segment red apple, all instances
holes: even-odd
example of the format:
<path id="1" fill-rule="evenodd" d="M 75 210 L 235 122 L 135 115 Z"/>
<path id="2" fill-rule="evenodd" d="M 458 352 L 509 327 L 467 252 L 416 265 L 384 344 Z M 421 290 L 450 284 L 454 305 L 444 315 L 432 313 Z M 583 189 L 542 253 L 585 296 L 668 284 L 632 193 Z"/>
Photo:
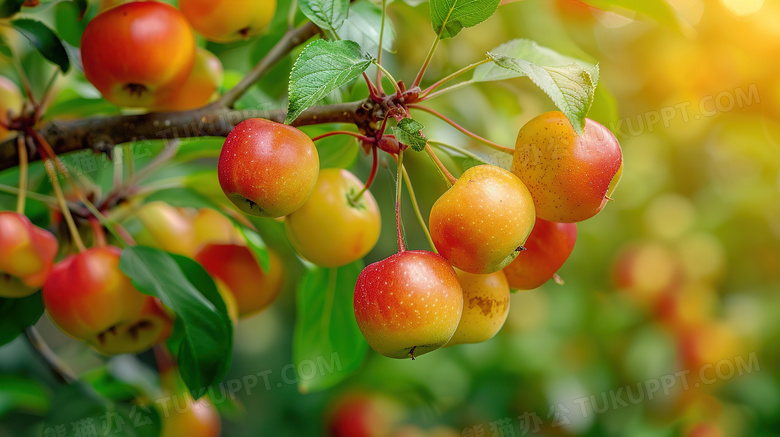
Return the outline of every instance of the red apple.
<path id="1" fill-rule="evenodd" d="M 576 241 L 577 230 L 575 223 L 556 223 L 537 218 L 533 229 L 524 246 L 526 250 L 521 252 L 513 262 L 503 269 L 511 288 L 519 290 L 530 290 L 540 286 L 553 277 L 568 258 L 572 251 Z"/>
<path id="2" fill-rule="evenodd" d="M 426 251 L 404 251 L 366 267 L 359 276 L 355 287 L 354 308 L 357 323 L 368 343 L 376 352 L 391 358 L 414 358 L 439 348 L 448 342 L 457 329 L 463 309 L 463 292 L 456 273 L 447 260 L 437 254 Z"/>
<path id="3" fill-rule="evenodd" d="M 315 145 L 309 137 L 297 128 L 263 119 L 256 118 L 241 122 L 230 132 L 222 148 L 218 164 L 218 176 L 221 187 L 228 199 L 242 211 L 248 214 L 264 217 L 280 217 L 291 213 L 303 205 L 312 193 L 316 185 L 319 171 L 319 159 Z"/>

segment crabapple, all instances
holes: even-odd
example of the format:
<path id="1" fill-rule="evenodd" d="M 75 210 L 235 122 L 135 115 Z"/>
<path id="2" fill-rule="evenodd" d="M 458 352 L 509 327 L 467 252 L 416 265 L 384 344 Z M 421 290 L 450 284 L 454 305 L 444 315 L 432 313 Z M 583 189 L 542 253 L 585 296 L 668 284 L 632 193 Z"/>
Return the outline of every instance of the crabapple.
<path id="1" fill-rule="evenodd" d="M 428 251 L 415 250 L 401 252 L 366 267 L 358 276 L 354 296 L 354 310 L 358 326 L 368 343 L 376 352 L 391 358 L 414 358 L 439 348 L 448 342 L 457 329 L 463 309 L 463 292 L 457 275 L 448 261 L 439 255 Z"/>
<path id="2" fill-rule="evenodd" d="M 326 413 L 326 436 L 331 437 L 378 437 L 387 436 L 402 418 L 403 412 L 401 405 L 391 398 L 379 394 L 359 392 L 354 392 L 341 397 Z"/>
<path id="3" fill-rule="evenodd" d="M 263 217 L 280 217 L 291 213 L 303 205 L 312 193 L 317 182 L 319 170 L 319 157 L 313 142 L 306 134 L 294 127 L 255 117 L 239 123 L 229 134 L 222 148 L 218 163 L 218 176 L 220 185 L 226 196 L 242 211 L 248 214 Z"/>
<path id="4" fill-rule="evenodd" d="M 186 407 L 167 408 L 162 412 L 161 416 L 163 416 L 161 437 L 217 437 L 221 435 L 221 419 L 215 407 L 206 398 L 202 398 L 196 401 L 188 394 L 183 394 L 176 397 L 185 396 Z"/>
<path id="5" fill-rule="evenodd" d="M 204 49 L 198 47 L 192 70 L 182 85 L 174 92 L 158 104 L 154 109 L 160 111 L 182 111 L 202 107 L 209 103 L 223 81 L 223 69 L 222 64 L 218 57 Z"/>
<path id="6" fill-rule="evenodd" d="M 231 220 L 221 213 L 215 210 L 208 208 L 200 208 L 191 220 L 194 236 L 194 245 L 197 251 L 207 244 L 239 244 L 245 240 Z"/>
<path id="7" fill-rule="evenodd" d="M 137 211 L 136 215 L 144 226 L 145 231 L 136 236 L 138 243 L 160 248 L 169 252 L 191 257 L 195 252 L 195 241 L 192 222 L 178 209 L 162 201 L 155 201 L 146 204 Z"/>
<path id="8" fill-rule="evenodd" d="M 448 191 L 443 194 L 433 205 L 429 221 L 432 239 L 439 253 L 451 262 L 453 266 L 470 273 L 483 274 L 495 272 L 507 265 L 517 256 L 532 229 L 535 218 L 533 199 L 521 180 L 511 173 L 496 166 L 480 165 L 467 170 Z"/>
<path id="9" fill-rule="evenodd" d="M 108 347 L 107 340 L 114 337 L 117 326 L 123 325 L 138 319 L 146 303 L 147 296 L 134 289 L 130 279 L 118 268 L 122 250 L 112 246 L 92 248 L 67 257 L 54 266 L 43 288 L 43 301 L 51 319 L 62 331 L 75 338 L 83 340 L 97 348 Z"/>
<path id="10" fill-rule="evenodd" d="M 326 267 L 340 267 L 362 258 L 376 245 L 380 233 L 381 223 L 378 205 L 367 189 L 356 202 L 352 199 L 363 189 L 363 183 L 349 171 L 341 169 L 325 169 L 320 172 L 318 181 L 314 191 L 307 201 L 298 209 L 286 217 L 287 234 L 291 242 L 300 255 L 318 265 Z"/>
<path id="11" fill-rule="evenodd" d="M 172 333 L 174 315 L 157 298 L 146 296 L 145 302 L 138 316 L 132 320 L 109 329 L 104 336 L 102 342 L 91 344 L 94 349 L 103 354 L 108 355 L 127 353 L 135 354 L 145 351 L 155 344 L 165 341 Z"/>
<path id="12" fill-rule="evenodd" d="M 39 290 L 46 281 L 52 269 L 54 260 L 58 250 L 58 244 L 56 239 L 50 232 L 33 225 L 26 216 L 13 212 L 0 212 L 0 297 L 20 298 L 28 296 Z"/>
<path id="13" fill-rule="evenodd" d="M 462 315 L 457 329 L 453 336 L 445 346 L 470 343 L 479 343 L 490 339 L 501 329 L 507 319 L 510 303 L 510 289 L 505 274 L 501 271 L 488 274 L 473 274 L 455 269 L 459 279 L 463 292 L 464 305 Z"/>
<path id="14" fill-rule="evenodd" d="M 192 71 L 196 50 L 194 33 L 185 17 L 173 6 L 158 1 L 134 1 L 108 9 L 99 14 L 88 23 L 81 38 L 81 51 L 84 73 L 88 81 L 92 83 L 108 101 L 120 106 L 151 108 L 166 100 L 183 84 Z"/>
<path id="15" fill-rule="evenodd" d="M 277 1 L 273 0 L 179 0 L 179 7 L 194 29 L 208 40 L 221 43 L 226 43 L 244 40 L 261 32 L 269 25 L 276 11 Z"/>
<path id="16" fill-rule="evenodd" d="M 4 139 L 8 136 L 9 132 L 6 127 L 10 121 L 9 114 L 14 115 L 20 115 L 23 105 L 23 100 L 21 92 L 15 84 L 7 78 L 0 76 L 0 140 Z"/>
<path id="17" fill-rule="evenodd" d="M 526 185 L 534 199 L 537 215 L 543 219 L 555 222 L 577 222 L 592 217 L 603 209 L 622 174 L 623 158 L 618 140 L 606 127 L 590 119 L 586 119 L 583 136 L 579 136 L 563 113 L 552 111 L 540 115 L 526 123 L 519 131 L 511 169 Z"/>
<path id="18" fill-rule="evenodd" d="M 283 283 L 283 273 L 281 261 L 275 253 L 268 249 L 270 267 L 268 272 L 264 272 L 249 248 L 245 246 L 232 244 L 209 244 L 202 248 L 195 256 L 195 260 L 199 262 L 211 276 L 223 282 L 235 298 L 238 308 L 239 318 L 261 311 L 272 303 L 281 290 Z"/>
<path id="19" fill-rule="evenodd" d="M 518 290 L 530 290 L 540 286 L 553 277 L 568 258 L 572 251 L 576 241 L 577 230 L 575 223 L 556 223 L 537 218 L 534 227 L 525 244 L 526 250 L 521 252 L 515 260 L 503 269 L 511 288 Z"/>

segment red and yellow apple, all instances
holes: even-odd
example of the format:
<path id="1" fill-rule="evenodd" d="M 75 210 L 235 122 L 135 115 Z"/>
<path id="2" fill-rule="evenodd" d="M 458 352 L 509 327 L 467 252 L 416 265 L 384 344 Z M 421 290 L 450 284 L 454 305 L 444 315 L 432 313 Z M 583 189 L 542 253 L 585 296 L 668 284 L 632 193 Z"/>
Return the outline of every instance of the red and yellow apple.
<path id="1" fill-rule="evenodd" d="M 12 117 L 20 115 L 23 107 L 23 100 L 22 95 L 18 87 L 7 78 L 0 76 L 0 140 L 5 139 L 8 135 L 9 131 L 5 128 L 10 122 Z"/>
<path id="2" fill-rule="evenodd" d="M 572 251 L 576 241 L 577 230 L 575 223 L 556 223 L 537 218 L 533 229 L 524 246 L 526 250 L 519 253 L 516 259 L 503 269 L 509 282 L 510 288 L 518 290 L 530 290 L 540 286 L 553 277 L 568 258 Z"/>
<path id="3" fill-rule="evenodd" d="M 524 125 L 518 133 L 511 171 L 524 182 L 533 197 L 538 218 L 554 222 L 577 222 L 592 217 L 603 209 L 622 174 L 622 152 L 615 136 L 604 126 L 590 119 L 586 119 L 583 136 L 579 136 L 563 113 L 555 111 L 539 115 Z"/>
<path id="4" fill-rule="evenodd" d="M 92 248 L 80 253 L 69 256 L 54 266 L 43 288 L 43 302 L 52 321 L 65 333 L 75 338 L 83 340 L 97 348 L 109 348 L 107 340 L 114 339 L 117 327 L 138 320 L 147 302 L 147 297 L 134 288 L 129 278 L 118 268 L 122 250 L 112 246 Z"/>
<path id="5" fill-rule="evenodd" d="M 459 344 L 478 343 L 491 339 L 503 326 L 508 316 L 510 304 L 510 289 L 505 274 L 501 271 L 488 274 L 472 274 L 456 269 L 457 274 L 463 291 L 463 297 L 464 303 L 462 315 L 456 331 L 453 336 L 445 346 L 450 346 Z"/>
<path id="6" fill-rule="evenodd" d="M 263 217 L 280 217 L 291 213 L 301 207 L 313 192 L 317 182 L 319 170 L 319 159 L 315 145 L 309 137 L 297 128 L 259 118 L 242 121 L 230 132 L 222 148 L 218 163 L 218 175 L 221 188 L 230 201 L 247 214 Z"/>
<path id="7" fill-rule="evenodd" d="M 354 310 L 357 323 L 368 344 L 377 352 L 391 358 L 414 358 L 439 348 L 450 340 L 458 327 L 463 309 L 463 292 L 457 275 L 448 261 L 435 253 L 415 250 L 401 252 L 366 267 L 358 277 L 354 295 Z"/>
<path id="8" fill-rule="evenodd" d="M 388 435 L 401 419 L 403 415 L 403 409 L 398 402 L 386 396 L 372 393 L 354 392 L 340 398 L 326 411 L 326 437 L 383 437 Z"/>
<path id="9" fill-rule="evenodd" d="M 298 209 L 286 217 L 287 234 L 291 242 L 300 255 L 315 264 L 326 267 L 339 267 L 353 262 L 364 257 L 377 243 L 381 227 L 380 211 L 374 198 L 367 189 L 356 202 L 353 198 L 363 189 L 363 183 L 347 170 L 339 169 L 325 169 L 320 172 L 318 181 L 314 191 L 307 201 Z"/>
<path id="10" fill-rule="evenodd" d="M 467 169 L 456 183 L 435 202 L 430 213 L 429 225 L 432 238 L 438 252 L 456 267 L 469 273 L 484 274 L 495 272 L 506 266 L 517 256 L 531 231 L 535 220 L 534 201 L 521 180 L 511 173 L 496 166 L 482 165 Z"/>
<path id="11" fill-rule="evenodd" d="M 272 0 L 179 0 L 179 7 L 196 31 L 212 42 L 227 43 L 249 38 L 262 32 L 270 23 L 276 11 L 277 1 Z"/>
<path id="12" fill-rule="evenodd" d="M 188 394 L 181 394 L 175 396 L 184 396 L 187 398 L 183 409 L 178 402 L 172 407 L 160 412 L 162 417 L 162 428 L 161 437 L 219 437 L 221 434 L 221 420 L 219 414 L 216 409 L 206 398 L 202 398 L 196 401 Z"/>
<path id="13" fill-rule="evenodd" d="M 136 354 L 145 351 L 155 344 L 163 342 L 169 337 L 173 329 L 174 314 L 163 305 L 157 298 L 146 296 L 145 302 L 138 316 L 132 320 L 109 329 L 104 335 L 100 343 L 91 343 L 92 348 L 105 355 L 112 355 L 126 353 Z"/>
<path id="14" fill-rule="evenodd" d="M 198 48 L 192 70 L 183 84 L 156 106 L 154 110 L 163 111 L 180 111 L 198 108 L 204 106 L 209 103 L 221 85 L 223 77 L 223 68 L 220 59 L 212 53 L 202 48 Z"/>
<path id="15" fill-rule="evenodd" d="M 19 298 L 28 296 L 38 291 L 45 283 L 51 271 L 58 248 L 57 240 L 50 232 L 33 225 L 26 216 L 13 212 L 0 212 L 0 297 Z"/>
<path id="16" fill-rule="evenodd" d="M 164 101 L 184 83 L 192 70 L 196 51 L 195 36 L 184 15 L 171 5 L 155 1 L 134 1 L 108 9 L 99 14 L 88 23 L 81 38 L 81 56 L 85 76 L 101 93 L 107 100 L 119 106 L 151 108 Z"/>
<path id="17" fill-rule="evenodd" d="M 268 249 L 270 268 L 268 272 L 264 272 L 250 249 L 245 246 L 230 244 L 209 244 L 202 248 L 198 253 L 195 258 L 206 270 L 212 277 L 221 281 L 230 290 L 237 304 L 239 317 L 244 317 L 258 312 L 264 309 L 272 303 L 281 290 L 283 283 L 283 270 L 281 261 L 275 253 Z"/>
<path id="18" fill-rule="evenodd" d="M 138 234 L 135 238 L 139 244 L 156 247 L 169 252 L 186 256 L 193 256 L 196 248 L 193 225 L 191 220 L 179 209 L 161 201 L 155 201 L 146 204 L 137 211 L 136 215 L 143 225 L 145 231 Z"/>

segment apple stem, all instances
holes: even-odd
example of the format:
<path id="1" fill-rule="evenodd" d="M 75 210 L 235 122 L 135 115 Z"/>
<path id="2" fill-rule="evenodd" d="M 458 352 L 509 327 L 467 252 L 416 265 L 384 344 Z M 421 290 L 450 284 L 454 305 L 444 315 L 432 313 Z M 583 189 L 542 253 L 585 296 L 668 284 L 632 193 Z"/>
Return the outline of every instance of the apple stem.
<path id="1" fill-rule="evenodd" d="M 60 359 L 48 345 L 40 335 L 34 326 L 28 326 L 25 330 L 25 336 L 28 342 L 47 365 L 57 379 L 64 384 L 69 384 L 77 380 L 77 379 L 66 365 Z"/>
<path id="2" fill-rule="evenodd" d="M 54 85 L 60 70 L 56 69 L 53 74 L 46 86 L 44 93 L 38 105 L 36 105 L 35 110 L 34 116 L 33 120 L 37 123 L 40 119 L 48 106 L 51 100 L 53 95 L 52 91 L 54 87 Z"/>
<path id="3" fill-rule="evenodd" d="M 428 107 L 415 104 L 408 104 L 408 108 L 421 110 L 430 113 L 458 130 L 469 137 L 497 151 L 511 155 L 514 155 L 514 149 L 508 148 L 481 137 L 466 129 L 444 115 Z"/>
<path id="4" fill-rule="evenodd" d="M 442 28 L 432 44 L 426 57 L 411 87 L 412 88 L 419 87 L 426 71 L 432 59 L 441 38 L 441 36 L 445 28 L 443 25 Z"/>
<path id="5" fill-rule="evenodd" d="M 51 158 L 48 158 L 44 163 L 45 169 L 51 181 L 56 197 L 58 200 L 61 211 L 69 229 L 73 241 L 80 253 L 86 251 L 86 248 L 81 238 L 77 227 L 69 209 L 66 200 L 59 182 L 58 176 Z"/>
<path id="6" fill-rule="evenodd" d="M 91 227 L 95 238 L 95 243 L 97 247 L 105 247 L 107 243 L 105 231 L 99 220 L 94 217 L 90 217 L 88 221 L 89 221 Z"/>
<path id="7" fill-rule="evenodd" d="M 364 186 L 354 197 L 350 199 L 350 203 L 353 207 L 359 201 L 365 192 L 369 189 L 373 182 L 377 173 L 378 167 L 378 157 L 377 148 L 375 144 L 372 148 L 372 168 L 368 178 L 365 183 Z"/>
<path id="8" fill-rule="evenodd" d="M 45 203 L 54 208 L 58 207 L 58 203 L 57 199 L 51 196 L 44 195 L 29 191 L 26 193 L 26 197 L 40 202 Z M 22 192 L 19 188 L 2 184 L 0 184 L 0 192 L 5 192 L 11 194 L 19 195 Z M 72 209 L 76 205 L 71 205 L 70 205 Z"/>
<path id="9" fill-rule="evenodd" d="M 424 90 L 420 95 L 420 100 L 424 100 L 429 94 L 445 83 L 481 65 L 492 61 L 492 58 L 486 58 L 480 61 L 469 65 L 449 75 L 433 84 Z"/>
<path id="10" fill-rule="evenodd" d="M 437 167 L 440 173 L 443 177 L 448 185 L 448 188 L 452 186 L 457 180 L 447 169 L 437 156 L 433 151 L 430 145 L 426 144 L 425 149 L 426 151 Z"/>
<path id="11" fill-rule="evenodd" d="M 401 166 L 405 178 L 405 182 L 407 187 L 412 204 L 414 210 L 418 220 L 431 248 L 434 253 L 438 253 L 438 252 L 433 241 L 428 227 L 426 224 L 421 212 L 413 187 L 411 180 L 405 166 Z"/>
<path id="12" fill-rule="evenodd" d="M 416 360 L 415 359 L 414 352 L 417 346 L 415 346 L 411 348 L 409 354 L 411 358 L 412 361 Z"/>
<path id="13" fill-rule="evenodd" d="M 401 214 L 401 202 L 403 175 L 403 150 L 400 150 L 398 154 L 398 171 L 396 191 L 396 209 L 395 207 L 396 218 L 397 236 L 399 249 L 399 253 L 406 251 L 403 236 Z"/>
<path id="14" fill-rule="evenodd" d="M 12 56 L 12 61 L 21 81 L 23 89 L 26 95 L 29 102 L 37 109 L 38 105 L 32 90 L 31 84 L 19 59 L 17 56 Z"/>
<path id="15" fill-rule="evenodd" d="M 385 75 L 386 75 L 393 85 L 396 91 L 398 97 L 400 97 L 403 93 L 402 89 L 401 89 L 399 84 L 389 72 L 380 64 L 375 61 L 374 63 L 379 70 Z"/>
<path id="16" fill-rule="evenodd" d="M 127 172 L 127 178 L 132 178 L 135 173 L 135 166 L 132 149 L 130 143 L 123 145 L 123 163 L 126 164 Z"/>
<path id="17" fill-rule="evenodd" d="M 20 214 L 25 214 L 25 207 L 27 191 L 28 173 L 28 157 L 26 144 L 23 136 L 19 135 L 17 139 L 19 159 L 20 164 L 19 167 L 20 171 L 19 182 L 19 193 L 17 199 L 17 206 L 16 211 Z"/>

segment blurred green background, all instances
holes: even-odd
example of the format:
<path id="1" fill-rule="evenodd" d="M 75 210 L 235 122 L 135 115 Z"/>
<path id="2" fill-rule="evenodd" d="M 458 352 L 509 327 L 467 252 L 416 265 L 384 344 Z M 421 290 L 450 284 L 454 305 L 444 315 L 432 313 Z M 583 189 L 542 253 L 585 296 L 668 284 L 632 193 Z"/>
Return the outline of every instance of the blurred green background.
<path id="1" fill-rule="evenodd" d="M 413 361 L 392 360 L 369 351 L 360 369 L 331 389 L 301 394 L 298 382 L 312 372 L 342 372 L 343 351 L 315 362 L 292 364 L 293 326 L 295 322 L 295 270 L 289 272 L 285 292 L 269 310 L 239 323 L 229 381 L 243 381 L 233 397 L 217 390 L 211 397 L 223 414 L 223 436 L 317 436 L 343 403 L 353 416 L 363 414 L 354 397 L 379 405 L 375 423 L 396 422 L 396 435 L 483 436 L 780 436 L 780 204 L 780 1 L 680 0 L 633 2 L 589 1 L 595 6 L 624 3 L 627 9 L 597 9 L 574 0 L 522 0 L 503 5 L 492 19 L 440 45 L 424 85 L 483 57 L 485 52 L 512 38 L 530 38 L 561 53 L 600 63 L 601 81 L 590 117 L 609 127 L 620 141 L 626 165 L 612 202 L 599 215 L 578 225 L 579 238 L 572 255 L 559 273 L 566 283 L 513 294 L 509 317 L 503 330 L 489 342 L 440 350 Z M 528 120 L 555 107 L 527 78 L 465 88 L 433 100 L 430 105 L 488 139 L 512 148 L 518 130 Z M 29 384 L 30 393 L 43 389 L 31 380 L 49 378 L 22 339 L 0 348 L 0 436 L 41 435 L 37 423 L 49 404 L 3 396 L 10 384 Z M 415 6 L 396 1 L 389 8 L 397 36 L 385 64 L 397 79 L 412 80 L 432 41 L 427 3 Z M 393 254 L 396 246 L 392 210 L 393 179 L 390 170 L 381 168 L 372 191 L 384 212 L 382 240 L 365 260 L 368 264 Z M 52 346 L 77 372 L 90 370 L 107 361 L 41 321 L 40 328 Z M 424 217 L 445 186 L 425 155 L 406 156 Z M 210 47 L 237 78 L 268 45 L 262 41 Z M 257 104 L 283 97 L 292 56 L 248 96 Z M 428 137 L 486 153 L 447 125 L 420 113 Z M 410 247 L 428 248 L 408 202 L 404 220 Z M 114 372 L 144 377 L 139 362 L 122 357 L 108 361 Z M 286 251 L 276 223 L 261 232 L 272 247 Z M 358 156 L 353 172 L 364 180 L 370 168 L 370 160 Z M 445 158 L 445 163 L 457 175 L 463 158 Z M 361 97 L 358 84 L 344 95 Z M 252 388 L 247 375 L 261 375 Z"/>

